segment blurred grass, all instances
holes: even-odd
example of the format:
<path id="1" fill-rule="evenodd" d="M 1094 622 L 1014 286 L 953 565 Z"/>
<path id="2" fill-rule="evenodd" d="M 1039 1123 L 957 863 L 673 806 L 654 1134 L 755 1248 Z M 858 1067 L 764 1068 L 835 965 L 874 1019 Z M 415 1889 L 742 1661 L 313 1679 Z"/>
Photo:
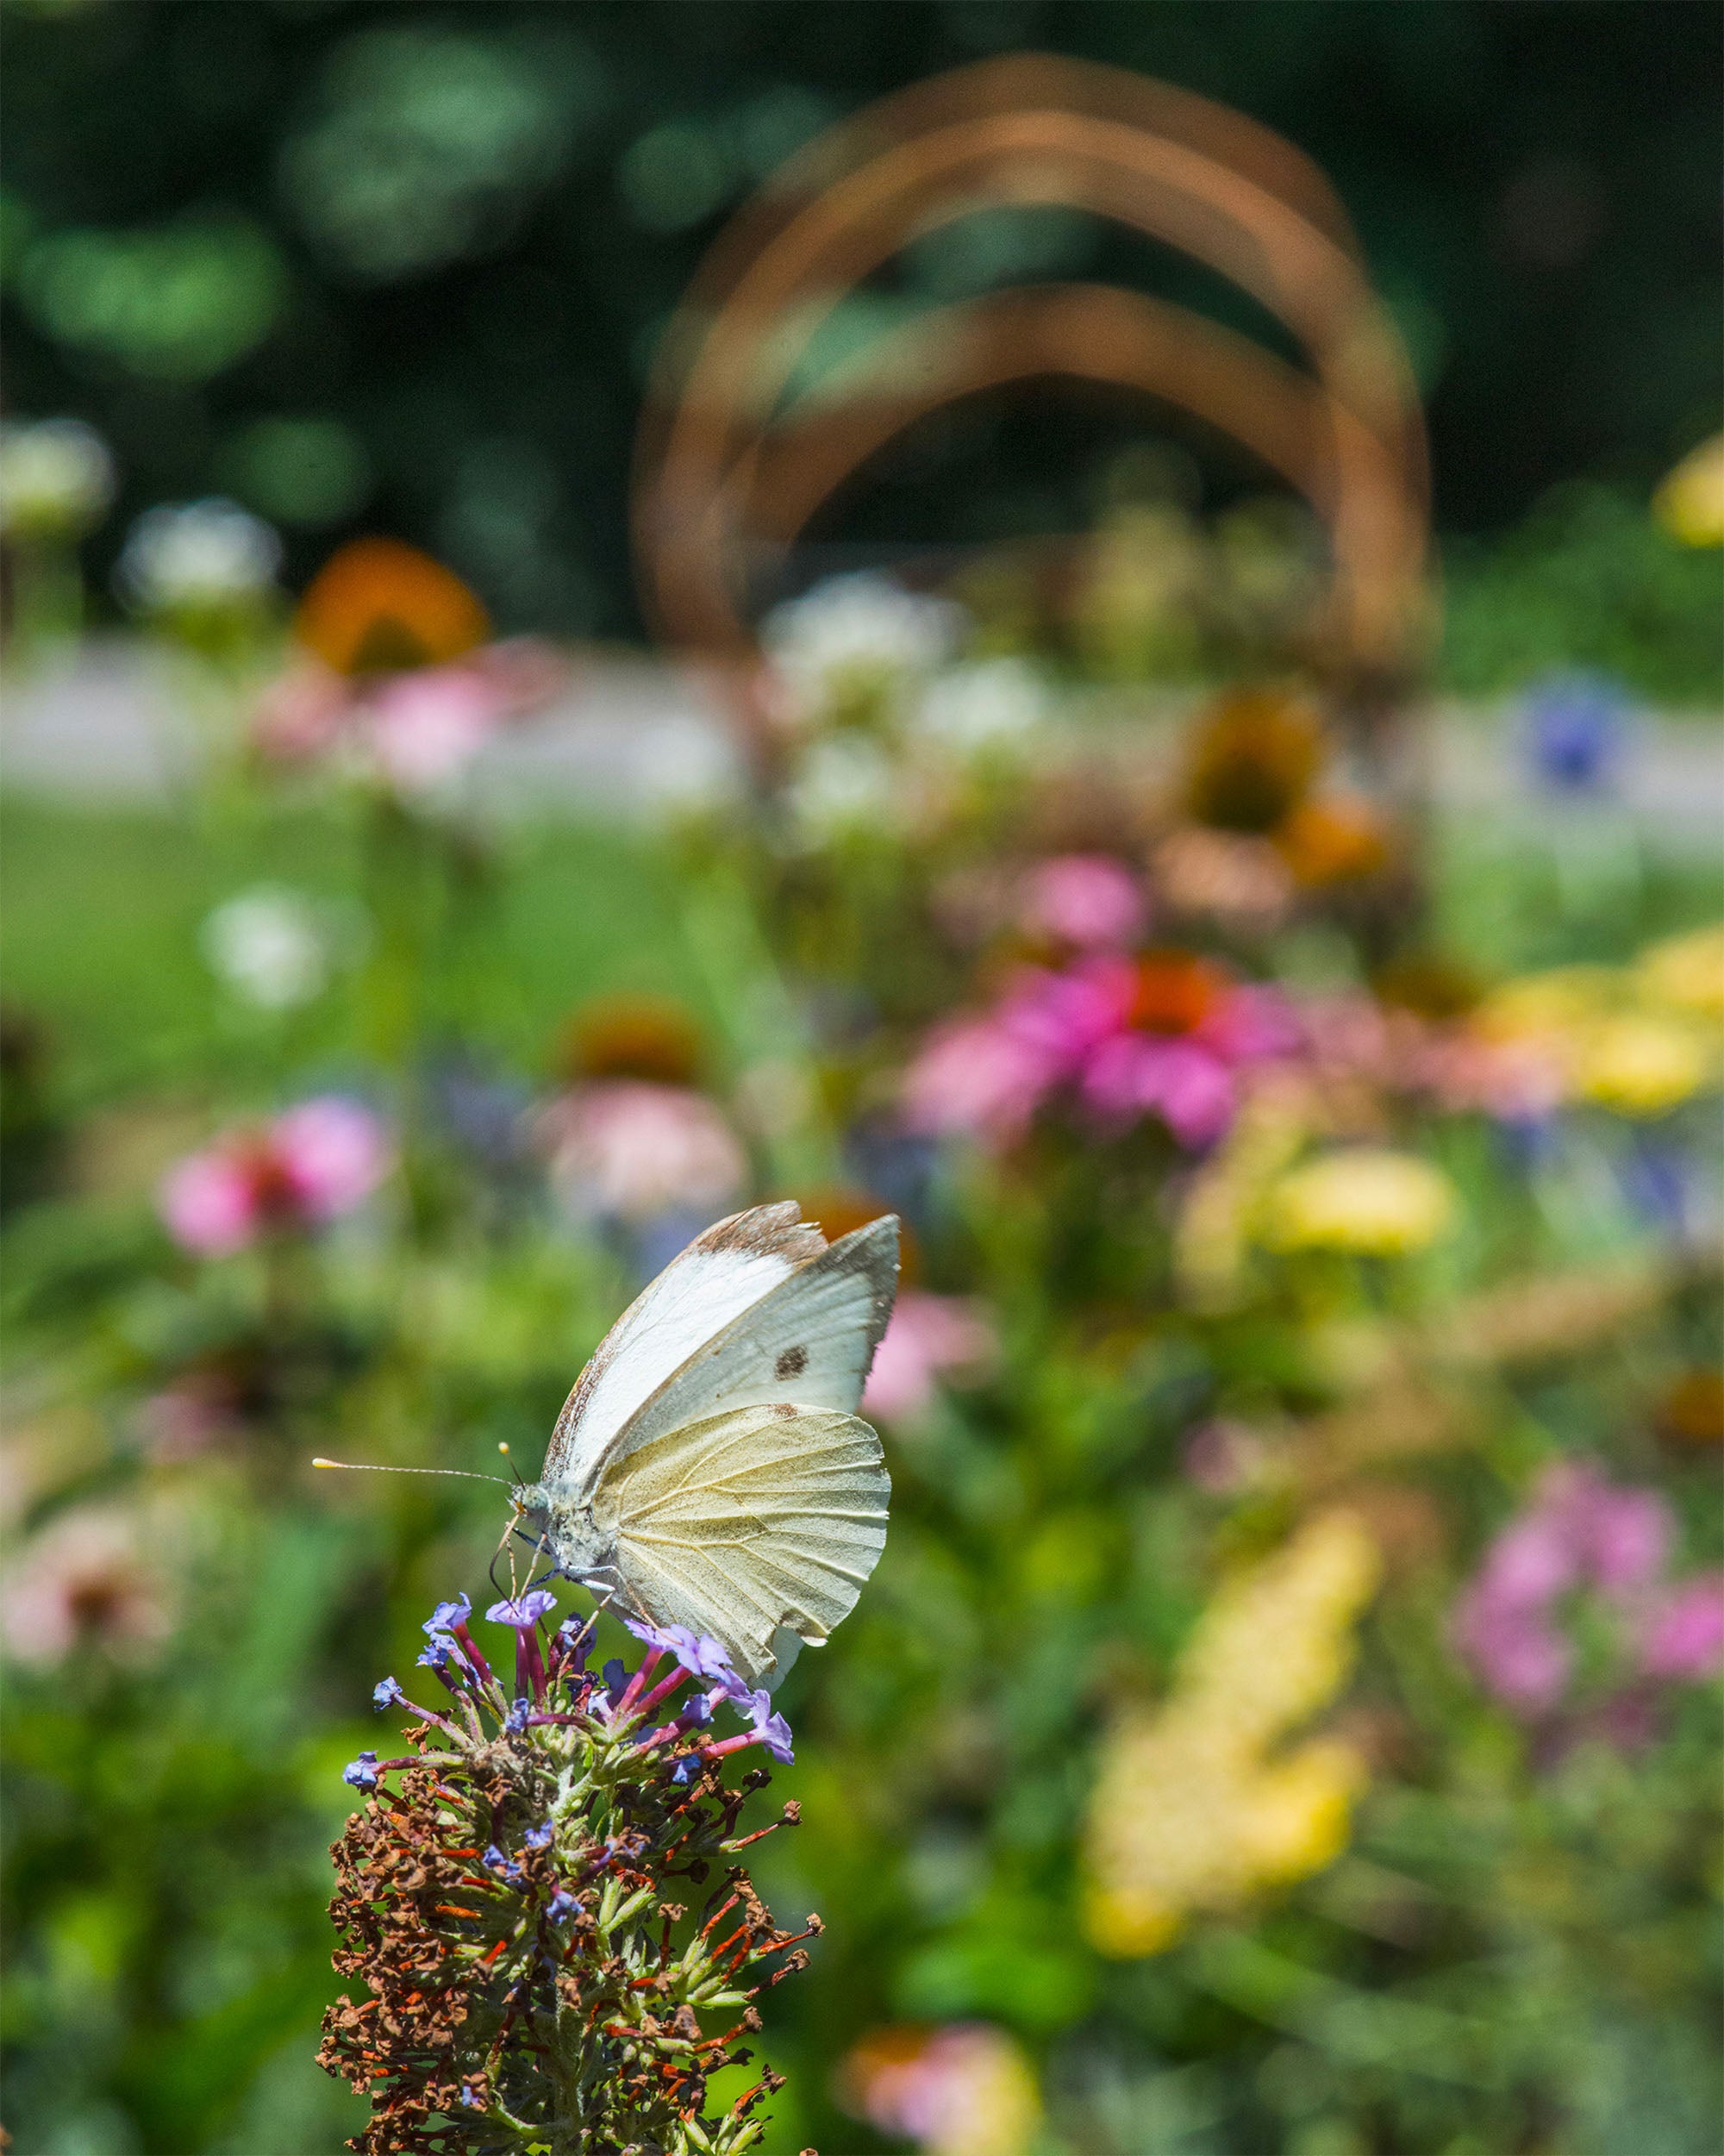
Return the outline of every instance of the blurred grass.
<path id="1" fill-rule="evenodd" d="M 354 980 L 285 1021 L 236 1014 L 198 953 L 198 928 L 216 904 L 249 885 L 276 881 L 326 898 L 359 900 L 364 884 L 359 832 L 334 813 L 284 813 L 198 843 L 180 819 L 141 809 L 92 811 L 15 797 L 0 810 L 0 905 L 5 912 L 5 999 L 48 1029 L 55 1089 L 70 1105 L 89 1107 L 168 1081 L 181 1093 L 254 1066 L 259 1075 L 281 1065 L 282 1028 L 290 1026 L 296 1065 L 335 1056 L 353 1036 L 346 1002 L 359 991 Z M 703 1011 L 703 984 L 670 864 L 646 838 L 590 823 L 509 832 L 473 902 L 483 912 L 484 963 L 463 985 L 461 1038 L 467 1047 L 529 1070 L 541 1066 L 560 1020 L 584 997 L 625 990 L 677 995 Z"/>

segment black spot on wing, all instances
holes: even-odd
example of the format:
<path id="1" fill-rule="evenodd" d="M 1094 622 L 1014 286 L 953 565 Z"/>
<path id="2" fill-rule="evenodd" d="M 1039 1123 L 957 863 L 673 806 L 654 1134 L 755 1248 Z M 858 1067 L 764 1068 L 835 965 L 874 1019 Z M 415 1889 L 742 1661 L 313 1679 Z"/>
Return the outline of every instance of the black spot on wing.
<path id="1" fill-rule="evenodd" d="M 809 1357 L 806 1347 L 796 1345 L 784 1350 L 778 1356 L 775 1365 L 775 1377 L 780 1382 L 785 1382 L 801 1375 L 808 1366 Z"/>

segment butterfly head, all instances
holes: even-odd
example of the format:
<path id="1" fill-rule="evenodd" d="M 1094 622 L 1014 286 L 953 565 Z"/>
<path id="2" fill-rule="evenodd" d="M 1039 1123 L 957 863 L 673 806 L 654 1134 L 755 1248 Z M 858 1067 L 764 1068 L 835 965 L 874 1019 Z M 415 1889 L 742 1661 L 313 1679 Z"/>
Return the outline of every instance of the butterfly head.
<path id="1" fill-rule="evenodd" d="M 604 1534 L 596 1522 L 591 1506 L 584 1501 L 555 1494 L 540 1483 L 522 1486 L 515 1492 L 516 1533 L 544 1549 L 557 1572 L 572 1579 L 581 1579 L 608 1566 L 615 1555 L 614 1537 Z"/>

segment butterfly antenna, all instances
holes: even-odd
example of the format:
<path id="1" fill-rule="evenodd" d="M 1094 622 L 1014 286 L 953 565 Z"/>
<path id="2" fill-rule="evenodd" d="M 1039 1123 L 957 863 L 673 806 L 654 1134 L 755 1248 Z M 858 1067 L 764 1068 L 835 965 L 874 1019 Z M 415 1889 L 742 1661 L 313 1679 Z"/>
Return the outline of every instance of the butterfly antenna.
<path id="1" fill-rule="evenodd" d="M 518 1482 L 506 1482 L 503 1478 L 467 1471 L 398 1466 L 365 1463 L 345 1463 L 321 1457 L 314 1457 L 310 1464 L 315 1468 L 359 1472 L 394 1472 L 409 1474 L 453 1476 L 461 1478 L 485 1480 L 511 1490 L 519 1486 Z"/>
<path id="2" fill-rule="evenodd" d="M 509 1468 L 512 1487 L 518 1490 L 525 1487 L 525 1479 L 513 1462 L 509 1446 L 506 1441 L 499 1442 L 498 1450 Z"/>

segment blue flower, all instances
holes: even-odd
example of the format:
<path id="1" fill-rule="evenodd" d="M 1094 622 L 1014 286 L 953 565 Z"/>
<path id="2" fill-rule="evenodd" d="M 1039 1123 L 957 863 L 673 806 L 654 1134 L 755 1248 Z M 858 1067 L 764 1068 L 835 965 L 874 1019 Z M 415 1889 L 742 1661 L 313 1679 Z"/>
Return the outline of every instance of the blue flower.
<path id="1" fill-rule="evenodd" d="M 1526 708 L 1528 752 L 1535 774 L 1553 788 L 1577 792 L 1596 791 L 1607 780 L 1620 749 L 1624 703 L 1619 690 L 1602 677 L 1583 673 L 1560 673 L 1544 677 L 1528 693 Z"/>
<path id="2" fill-rule="evenodd" d="M 422 1629 L 434 1638 L 452 1632 L 456 1627 L 465 1623 L 471 1615 L 471 1602 L 464 1593 L 456 1600 L 440 1603 L 435 1609 L 431 1618 L 423 1624 Z"/>
<path id="3" fill-rule="evenodd" d="M 699 1762 L 696 1759 L 685 1757 L 677 1761 L 671 1769 L 670 1778 L 675 1785 L 686 1788 L 699 1772 Z"/>
<path id="4" fill-rule="evenodd" d="M 504 1719 L 503 1728 L 509 1734 L 521 1734 L 525 1731 L 532 1709 L 532 1700 L 522 1697 L 513 1701 Z"/>
<path id="5" fill-rule="evenodd" d="M 467 2108 L 480 2109 L 484 2108 L 483 2099 L 470 2087 L 464 2084 L 459 2092 L 460 2102 Z"/>
<path id="6" fill-rule="evenodd" d="M 690 1674 L 712 1680 L 734 1677 L 729 1657 L 721 1642 L 709 1634 L 696 1634 L 689 1628 L 675 1625 L 660 1627 L 625 1616 L 622 1622 L 638 1639 L 660 1652 L 671 1653 Z"/>
<path id="7" fill-rule="evenodd" d="M 785 1764 L 793 1763 L 792 1733 L 783 1715 L 773 1711 L 771 1695 L 763 1689 L 733 1697 L 733 1704 L 752 1722 L 756 1736 L 776 1758 Z"/>
<path id="8" fill-rule="evenodd" d="M 704 1726 L 711 1722 L 712 1711 L 711 1699 L 704 1693 L 696 1693 L 682 1709 L 679 1719 L 684 1723 L 692 1726 Z"/>
<path id="9" fill-rule="evenodd" d="M 342 1778 L 344 1783 L 357 1789 L 366 1790 L 375 1789 L 379 1782 L 377 1769 L 378 1756 L 375 1751 L 362 1751 L 357 1759 L 343 1769 Z"/>
<path id="10" fill-rule="evenodd" d="M 515 1601 L 505 1600 L 493 1604 L 486 1611 L 487 1621 L 519 1628 L 532 1627 L 555 1606 L 555 1596 L 547 1590 L 529 1590 Z"/>
<path id="11" fill-rule="evenodd" d="M 428 1645 L 416 1658 L 417 1665 L 429 1668 L 440 1673 L 447 1667 L 452 1659 L 452 1651 L 447 1640 L 440 1637 L 434 1637 Z"/>
<path id="12" fill-rule="evenodd" d="M 775 1713 L 756 1725 L 757 1734 L 760 1740 L 775 1759 L 784 1764 L 793 1764 L 792 1734 L 784 1715 Z"/>
<path id="13" fill-rule="evenodd" d="M 485 1850 L 483 1860 L 488 1868 L 498 1872 L 510 1881 L 519 1881 L 522 1875 L 520 1865 L 503 1853 L 496 1843 L 491 1843 Z"/>
<path id="14" fill-rule="evenodd" d="M 547 1914 L 554 1921 L 562 1921 L 574 1913 L 579 1907 L 578 1897 L 563 1889 L 559 1889 L 553 1894 L 547 1906 Z"/>
<path id="15" fill-rule="evenodd" d="M 621 1659 L 613 1658 L 603 1665 L 603 1674 L 612 1706 L 621 1697 L 628 1684 L 629 1674 Z"/>
<path id="16" fill-rule="evenodd" d="M 375 1708 L 379 1711 L 392 1704 L 406 1704 L 406 1697 L 397 1680 L 391 1676 L 384 1679 L 374 1688 L 373 1697 Z"/>
<path id="17" fill-rule="evenodd" d="M 549 1847 L 553 1838 L 554 1829 L 551 1822 L 547 1821 L 528 1830 L 523 1836 L 524 1846 L 537 1850 Z"/>

